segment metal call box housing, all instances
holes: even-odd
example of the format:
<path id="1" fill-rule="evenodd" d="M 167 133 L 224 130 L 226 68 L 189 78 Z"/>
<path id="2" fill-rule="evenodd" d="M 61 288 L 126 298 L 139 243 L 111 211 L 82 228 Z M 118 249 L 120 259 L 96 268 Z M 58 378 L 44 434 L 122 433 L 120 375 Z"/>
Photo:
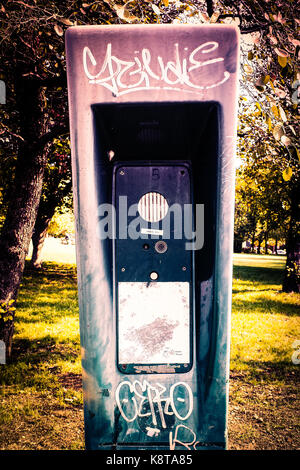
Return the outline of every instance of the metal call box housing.
<path id="1" fill-rule="evenodd" d="M 81 26 L 69 28 L 66 35 L 66 50 L 70 119 L 80 322 L 86 449 L 123 450 L 136 449 L 179 450 L 222 449 L 227 447 L 227 425 L 234 199 L 235 149 L 237 106 L 238 33 L 235 27 L 227 25 L 156 25 Z"/>

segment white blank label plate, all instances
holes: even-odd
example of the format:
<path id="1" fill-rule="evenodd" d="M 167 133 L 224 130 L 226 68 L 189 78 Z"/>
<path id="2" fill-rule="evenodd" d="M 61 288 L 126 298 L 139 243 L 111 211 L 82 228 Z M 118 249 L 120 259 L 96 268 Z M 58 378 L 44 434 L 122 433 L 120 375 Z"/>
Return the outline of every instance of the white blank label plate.
<path id="1" fill-rule="evenodd" d="M 118 332 L 119 364 L 183 364 L 190 362 L 190 282 L 119 282 L 118 287 Z"/>

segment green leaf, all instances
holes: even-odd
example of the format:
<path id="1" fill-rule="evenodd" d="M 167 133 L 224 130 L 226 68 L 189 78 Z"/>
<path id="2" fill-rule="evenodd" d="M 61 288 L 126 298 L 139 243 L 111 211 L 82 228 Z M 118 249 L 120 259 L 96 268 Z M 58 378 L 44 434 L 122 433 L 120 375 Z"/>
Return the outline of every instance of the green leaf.
<path id="1" fill-rule="evenodd" d="M 267 115 L 266 118 L 266 122 L 268 126 L 269 131 L 273 130 L 272 129 L 272 122 L 270 116 Z"/>
<path id="2" fill-rule="evenodd" d="M 257 102 L 255 103 L 257 108 L 258 108 L 261 113 L 262 113 L 262 111 L 261 106 L 259 102 Z"/>
<path id="3" fill-rule="evenodd" d="M 277 118 L 279 117 L 278 109 L 276 105 L 272 105 L 271 109 L 274 116 Z"/>
<path id="4" fill-rule="evenodd" d="M 291 178 L 293 173 L 291 168 L 289 167 L 287 168 L 283 171 L 282 176 L 285 181 L 289 181 Z"/>
<path id="5" fill-rule="evenodd" d="M 287 57 L 283 57 L 278 55 L 278 62 L 282 68 L 286 67 L 287 63 Z"/>

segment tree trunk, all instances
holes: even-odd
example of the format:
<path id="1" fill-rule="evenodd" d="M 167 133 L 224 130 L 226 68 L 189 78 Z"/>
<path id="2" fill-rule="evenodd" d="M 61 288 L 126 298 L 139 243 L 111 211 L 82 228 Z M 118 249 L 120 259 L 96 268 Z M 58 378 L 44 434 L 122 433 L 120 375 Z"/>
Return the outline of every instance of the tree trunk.
<path id="1" fill-rule="evenodd" d="M 12 199 L 7 212 L 5 223 L 1 232 L 0 245 L 1 258 L 0 265 L 0 304 L 6 304 L 16 299 L 24 268 L 26 257 L 31 239 L 42 187 L 43 171 L 42 165 L 34 165 L 32 159 L 28 157 L 27 168 L 22 164 L 22 172 L 19 167 L 16 177 L 16 182 L 18 189 L 18 194 Z M 6 348 L 7 360 L 11 355 L 12 340 L 14 320 L 14 314 L 10 315 L 8 310 L 6 315 L 0 317 L 0 338 L 4 341 Z"/>
<path id="2" fill-rule="evenodd" d="M 24 139 L 19 148 L 16 170 L 5 220 L 0 237 L 0 251 L 1 255 L 0 266 L 0 319 L 0 340 L 4 340 L 6 351 L 6 360 L 10 360 L 12 349 L 12 340 L 14 329 L 14 316 L 15 302 L 23 273 L 25 261 L 33 231 L 41 193 L 46 157 L 41 157 L 38 153 L 36 143 L 39 135 L 37 127 L 40 122 L 39 95 L 39 89 L 22 79 L 16 83 L 16 92 L 18 99 L 21 135 Z"/>
<path id="3" fill-rule="evenodd" d="M 258 238 L 258 241 L 257 254 L 260 254 L 261 250 L 262 237 L 261 233 Z"/>
<path id="4" fill-rule="evenodd" d="M 51 218 L 39 221 L 37 220 L 34 229 L 32 237 L 32 244 L 33 248 L 32 252 L 31 261 L 30 261 L 33 268 L 37 269 L 41 268 L 42 264 L 42 251 L 47 233 L 47 231 Z"/>
<path id="5" fill-rule="evenodd" d="M 289 228 L 286 241 L 286 250 L 287 256 L 284 279 L 282 288 L 283 292 L 300 292 L 300 238 L 299 231 L 300 209 L 298 201 L 298 197 L 300 189 L 300 183 L 293 188 L 291 196 L 291 215 Z"/>
<path id="6" fill-rule="evenodd" d="M 264 235 L 265 241 L 265 254 L 268 254 L 268 234 L 269 233 L 265 232 L 265 237 Z"/>
<path id="7" fill-rule="evenodd" d="M 251 247 L 251 253 L 254 253 L 255 243 L 255 229 L 252 234 Z"/>

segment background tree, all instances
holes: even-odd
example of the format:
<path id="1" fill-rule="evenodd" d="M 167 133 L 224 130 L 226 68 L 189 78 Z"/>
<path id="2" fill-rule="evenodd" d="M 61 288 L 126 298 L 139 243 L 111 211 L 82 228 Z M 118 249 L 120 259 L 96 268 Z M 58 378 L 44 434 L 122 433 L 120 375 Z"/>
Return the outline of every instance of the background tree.
<path id="1" fill-rule="evenodd" d="M 281 171 L 278 167 L 268 155 L 264 153 L 258 162 L 255 157 L 245 160 L 237 172 L 236 187 L 236 208 L 235 231 L 243 236 L 243 241 L 247 239 L 251 239 L 251 251 L 254 252 L 254 243 L 257 239 L 258 248 L 257 253 L 260 253 L 260 249 L 263 244 L 265 253 L 269 238 L 275 238 L 286 241 L 287 235 L 286 227 L 289 223 L 290 195 L 282 177 Z"/>
<path id="2" fill-rule="evenodd" d="M 36 222 L 46 167 L 53 139 L 65 135 L 68 129 L 67 99 L 64 42 L 64 32 L 67 27 L 74 25 L 124 23 L 140 22 L 140 23 L 161 21 L 161 11 L 157 2 L 138 1 L 125 3 L 121 5 L 109 0 L 86 3 L 74 0 L 51 1 L 41 0 L 30 0 L 26 2 L 14 0 L 0 3 L 0 52 L 1 56 L 0 73 L 1 79 L 5 81 L 8 99 L 5 108 L 1 107 L 0 133 L 3 146 L 2 153 L 10 163 L 9 167 L 13 175 L 9 186 L 5 192 L 5 219 L 1 228 L 0 241 L 0 338 L 6 345 L 7 360 L 11 354 L 13 332 L 14 328 L 15 304 L 29 246 L 36 223 L 35 233 L 40 241 L 43 231 Z M 46 226 L 49 216 L 45 217 L 45 212 L 51 211 L 48 203 L 43 209 L 42 204 L 38 218 Z M 172 7 L 165 14 L 165 21 L 172 21 Z M 182 11 L 186 7 L 180 6 L 178 11 Z M 174 6 L 173 15 L 178 13 Z M 56 112 L 63 109 L 64 113 Z"/>
<path id="3" fill-rule="evenodd" d="M 4 141 L 4 152 L 11 153 L 14 163 L 13 177 L 10 187 L 6 192 L 8 196 L 6 203 L 6 216 L 0 233 L 0 304 L 1 308 L 0 321 L 0 339 L 5 340 L 7 359 L 11 354 L 12 339 L 14 325 L 15 303 L 31 238 L 36 221 L 49 149 L 54 139 L 68 131 L 67 100 L 63 32 L 66 27 L 75 24 L 85 23 L 86 12 L 81 8 L 81 2 L 71 1 L 53 2 L 32 0 L 27 3 L 13 1 L 0 4 L 1 38 L 0 44 L 1 62 L 1 74 L 6 84 L 8 100 L 1 117 L 1 134 Z M 101 1 L 97 3 L 92 9 L 87 22 L 110 20 L 111 14 Z M 56 112 L 65 109 L 62 113 Z M 52 99 L 55 94 L 57 99 Z"/>
<path id="4" fill-rule="evenodd" d="M 37 268 L 41 268 L 42 258 L 42 250 L 47 233 L 49 225 L 57 209 L 62 207 L 71 209 L 73 200 L 72 195 L 72 185 L 70 157 L 70 144 L 68 136 L 65 138 L 54 139 L 49 150 L 49 155 L 44 176 L 42 192 L 32 237 L 32 243 L 33 247 L 32 251 L 31 262 L 32 267 Z"/>
<path id="5" fill-rule="evenodd" d="M 264 156 L 268 159 L 269 165 L 281 172 L 281 182 L 285 187 L 286 199 L 282 201 L 288 211 L 286 244 L 287 258 L 283 288 L 285 292 L 294 291 L 299 292 L 300 262 L 299 217 L 299 199 L 300 189 L 299 166 L 299 99 L 298 95 L 299 79 L 299 60 L 300 42 L 298 38 L 299 28 L 299 21 L 295 16 L 296 1 L 243 0 L 237 1 L 223 0 L 215 3 L 222 10 L 218 17 L 218 21 L 234 21 L 238 24 L 244 39 L 244 44 L 242 48 L 241 93 L 247 100 L 241 103 L 239 115 L 243 117 L 240 123 L 239 136 L 239 149 L 243 148 L 257 161 L 257 167 L 263 167 Z M 253 117 L 253 103 L 256 107 L 256 115 Z M 278 227 L 281 221 L 277 221 Z"/>

